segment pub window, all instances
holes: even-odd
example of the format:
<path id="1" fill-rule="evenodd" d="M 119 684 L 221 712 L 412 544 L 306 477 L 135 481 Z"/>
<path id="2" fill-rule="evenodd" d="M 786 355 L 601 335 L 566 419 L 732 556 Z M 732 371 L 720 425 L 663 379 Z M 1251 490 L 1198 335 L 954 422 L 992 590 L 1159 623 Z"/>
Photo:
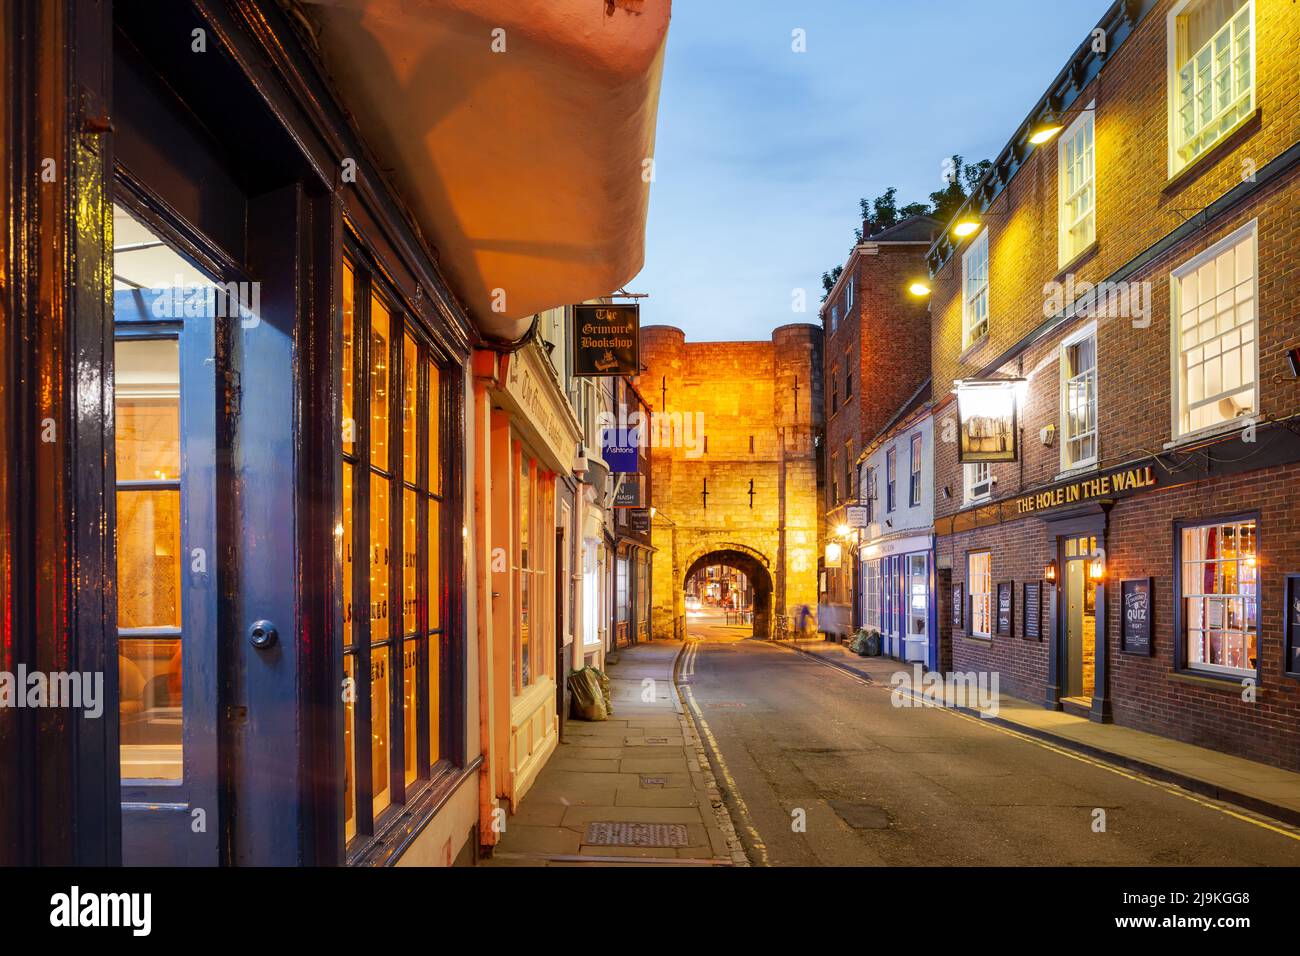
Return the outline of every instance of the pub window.
<path id="1" fill-rule="evenodd" d="M 344 261 L 341 328 L 342 574 L 344 673 L 353 690 L 345 696 L 345 838 L 373 835 L 385 813 L 407 802 L 421 780 L 429 781 L 446 751 L 442 707 L 448 691 L 443 678 L 446 634 L 444 624 L 443 443 L 439 432 L 444 402 L 440 361 L 415 325 L 357 259 Z"/>
<path id="2" fill-rule="evenodd" d="M 1259 590 L 1257 556 L 1256 522 L 1252 519 L 1180 528 L 1181 568 L 1178 599 L 1181 603 L 1183 654 L 1184 665 L 1190 669 L 1234 676 L 1248 676 L 1256 673 L 1259 629 Z"/>
<path id="3" fill-rule="evenodd" d="M 1094 113 L 1085 111 L 1069 128 L 1058 144 L 1058 200 L 1059 265 L 1063 267 L 1081 254 L 1096 240 L 1095 158 L 1094 137 Z"/>
<path id="4" fill-rule="evenodd" d="M 982 339 L 989 331 L 989 255 L 988 232 L 986 228 L 972 243 L 963 255 L 962 263 L 963 283 L 963 350 Z"/>
<path id="5" fill-rule="evenodd" d="M 1097 439 L 1096 346 L 1095 326 L 1091 326 L 1062 344 L 1061 348 L 1062 468 L 1073 468 L 1094 464 L 1098 457 Z"/>
<path id="6" fill-rule="evenodd" d="M 922 467 L 922 435 L 919 433 L 912 436 L 910 442 L 910 467 L 909 490 L 909 505 L 915 507 L 921 504 L 922 489 L 921 485 Z"/>
<path id="7" fill-rule="evenodd" d="M 975 552 L 968 555 L 968 582 L 970 601 L 971 634 L 974 636 L 991 637 L 991 552 Z"/>
<path id="8" fill-rule="evenodd" d="M 1254 0 L 1186 0 L 1171 11 L 1169 22 L 1170 33 L 1171 145 L 1171 175 L 1180 171 L 1253 113 L 1255 106 Z"/>

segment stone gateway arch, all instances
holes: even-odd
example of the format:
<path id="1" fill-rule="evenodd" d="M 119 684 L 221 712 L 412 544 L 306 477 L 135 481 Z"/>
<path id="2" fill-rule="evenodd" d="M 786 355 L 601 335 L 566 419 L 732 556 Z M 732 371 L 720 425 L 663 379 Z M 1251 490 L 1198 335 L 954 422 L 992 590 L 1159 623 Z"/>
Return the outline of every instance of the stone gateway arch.
<path id="1" fill-rule="evenodd" d="M 754 634 L 769 637 L 776 616 L 791 613 L 802 604 L 816 609 L 822 491 L 817 443 L 823 427 L 820 373 L 822 332 L 818 325 L 796 324 L 777 328 L 769 341 L 688 343 L 680 328 L 650 325 L 642 330 L 640 391 L 658 414 L 695 423 L 693 429 L 681 429 L 682 441 L 656 441 L 650 449 L 652 472 L 653 632 L 656 639 L 685 637 L 684 582 L 699 568 L 714 564 L 737 568 L 749 578 L 754 589 Z"/>

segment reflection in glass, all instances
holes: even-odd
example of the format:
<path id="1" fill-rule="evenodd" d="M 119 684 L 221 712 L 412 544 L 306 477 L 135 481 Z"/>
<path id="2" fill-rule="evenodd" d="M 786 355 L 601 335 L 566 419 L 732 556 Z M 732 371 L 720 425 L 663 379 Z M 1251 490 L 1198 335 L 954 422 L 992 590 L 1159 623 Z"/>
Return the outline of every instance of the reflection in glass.
<path id="1" fill-rule="evenodd" d="M 410 635 L 417 633 L 417 579 L 418 565 L 417 542 L 419 522 L 416 491 L 403 489 L 403 560 L 402 564 L 403 584 L 403 634 Z"/>
<path id="2" fill-rule="evenodd" d="M 439 528 L 440 503 L 436 500 L 429 500 L 428 531 L 428 605 L 428 628 L 433 629 L 440 627 L 440 613 L 442 598 L 439 555 L 441 542 Z"/>
<path id="3" fill-rule="evenodd" d="M 415 781 L 418 775 L 417 746 L 418 719 L 417 696 L 417 680 L 419 660 L 418 640 L 411 639 L 403 642 L 403 669 L 405 776 L 405 781 L 408 786 Z"/>
<path id="4" fill-rule="evenodd" d="M 370 386 L 370 445 L 372 466 L 386 471 L 389 466 L 388 445 L 390 386 L 389 364 L 390 318 L 389 312 L 377 296 L 371 296 Z"/>
<path id="5" fill-rule="evenodd" d="M 416 422 L 418 398 L 418 352 L 415 340 L 408 334 L 403 337 L 403 403 L 402 407 L 403 451 L 403 479 L 409 483 L 415 483 L 417 479 L 418 451 Z"/>
<path id="6" fill-rule="evenodd" d="M 371 640 L 385 640 L 389 635 L 389 602 L 390 556 L 389 515 L 389 482 L 372 474 L 370 493 L 370 572 Z"/>
<path id="7" fill-rule="evenodd" d="M 115 370 L 116 460 L 118 481 L 155 480 L 176 480 L 180 474 L 179 359 L 177 339 L 119 340 L 115 343 Z"/>
<path id="8" fill-rule="evenodd" d="M 121 776 L 125 780 L 159 780 L 180 781 L 182 777 L 182 655 L 180 639 L 125 638 L 120 641 L 118 663 L 119 676 Z"/>
<path id="9" fill-rule="evenodd" d="M 180 600 L 180 491 L 172 489 L 135 489 L 117 491 L 117 514 L 118 623 L 121 628 L 177 627 L 181 625 Z"/>
<path id="10" fill-rule="evenodd" d="M 429 720 L 430 764 L 437 763 L 441 755 L 440 711 L 441 703 L 440 688 L 441 684 L 440 667 L 440 636 L 435 634 L 428 638 L 429 670 Z"/>
<path id="11" fill-rule="evenodd" d="M 353 643 L 354 597 L 353 586 L 354 558 L 353 517 L 353 466 L 345 461 L 342 466 L 343 476 L 342 507 L 342 538 L 343 578 L 342 597 L 344 628 L 344 647 L 350 647 Z"/>
<path id="12" fill-rule="evenodd" d="M 345 719 L 344 723 L 345 735 L 345 841 L 356 834 L 356 795 L 355 766 L 356 756 L 354 746 L 355 718 L 355 693 L 350 693 L 345 696 Z M 355 691 L 355 655 L 349 654 L 344 657 L 344 669 L 345 677 L 350 683 L 346 685 Z"/>
<path id="13" fill-rule="evenodd" d="M 387 646 L 374 646 L 371 651 L 370 685 L 371 689 L 372 767 L 373 811 L 376 818 L 390 803 L 389 773 L 389 742 L 390 738 L 389 707 L 389 678 L 388 674 L 389 650 Z"/>
<path id="14" fill-rule="evenodd" d="M 428 484 L 429 490 L 435 494 L 441 491 L 440 448 L 440 401 L 441 395 L 440 372 L 438 366 L 432 362 L 427 362 L 429 378 L 429 401 Z"/>

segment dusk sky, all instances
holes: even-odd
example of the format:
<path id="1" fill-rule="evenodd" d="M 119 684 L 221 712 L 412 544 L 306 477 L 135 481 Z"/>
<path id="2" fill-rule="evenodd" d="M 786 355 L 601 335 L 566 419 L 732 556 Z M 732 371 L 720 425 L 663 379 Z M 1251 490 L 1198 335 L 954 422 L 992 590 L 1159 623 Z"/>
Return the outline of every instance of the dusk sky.
<path id="1" fill-rule="evenodd" d="M 651 295 L 643 301 L 642 324 L 676 324 L 693 340 L 765 339 L 779 324 L 817 320 L 822 273 L 846 259 L 859 223 L 858 200 L 897 185 L 899 204 L 923 200 L 941 185 L 940 162 L 955 152 L 971 162 L 995 156 L 1108 7 L 1103 0 L 1001 0 L 993 4 L 934 0 L 899 3 L 885 0 L 677 0 L 669 33 L 658 124 L 655 182 L 651 191 L 645 269 L 626 289 Z M 792 311 L 792 292 L 807 288 L 807 313 Z M 806 31 L 807 52 L 792 52 L 792 30 Z"/>

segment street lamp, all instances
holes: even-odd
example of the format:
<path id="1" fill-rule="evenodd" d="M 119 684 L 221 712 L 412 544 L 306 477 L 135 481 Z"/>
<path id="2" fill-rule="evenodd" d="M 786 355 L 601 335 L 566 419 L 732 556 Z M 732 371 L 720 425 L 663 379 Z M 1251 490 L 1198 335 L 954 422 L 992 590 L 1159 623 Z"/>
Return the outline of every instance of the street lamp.
<path id="1" fill-rule="evenodd" d="M 909 293 L 915 297 L 922 298 L 930 295 L 932 290 L 928 281 L 918 279 L 911 282 L 908 288 Z"/>

